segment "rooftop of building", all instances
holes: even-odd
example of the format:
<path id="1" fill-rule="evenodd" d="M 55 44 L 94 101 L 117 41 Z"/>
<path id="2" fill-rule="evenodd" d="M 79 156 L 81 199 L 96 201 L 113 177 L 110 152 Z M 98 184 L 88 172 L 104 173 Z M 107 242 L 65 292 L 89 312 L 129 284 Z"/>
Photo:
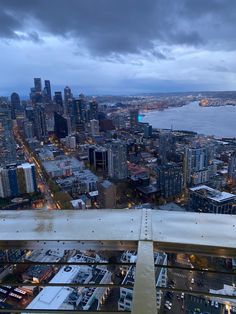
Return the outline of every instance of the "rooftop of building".
<path id="1" fill-rule="evenodd" d="M 108 188 L 112 186 L 113 184 L 108 180 L 103 180 L 105 181 L 101 182 L 101 184 L 104 188 Z"/>
<path id="2" fill-rule="evenodd" d="M 57 262 L 61 260 L 63 258 L 64 254 L 64 250 L 36 250 L 32 252 L 30 256 L 29 254 L 26 259 L 30 261 L 37 262 Z"/>
<path id="3" fill-rule="evenodd" d="M 76 181 L 85 182 L 83 183 L 94 181 L 94 182 L 98 181 L 98 177 L 91 171 L 88 169 L 84 169 L 80 171 L 73 171 L 73 175 L 70 176 L 65 178 L 59 178 L 55 181 L 60 185 L 63 186 L 67 186 L 71 185 Z"/>
<path id="4" fill-rule="evenodd" d="M 80 171 L 76 171 L 73 173 L 75 177 L 79 178 L 79 180 L 87 181 L 89 180 L 93 180 L 97 181 L 98 179 L 98 177 L 90 170 L 88 169 L 84 169 Z"/>
<path id="5" fill-rule="evenodd" d="M 40 279 L 41 275 L 42 276 L 51 270 L 51 266 L 47 265 L 34 265 L 30 266 L 25 272 L 24 275 L 29 277 L 34 278 Z"/>
<path id="6" fill-rule="evenodd" d="M 140 186 L 136 188 L 142 193 L 146 195 L 152 194 L 158 192 L 158 190 L 156 186 L 157 185 L 151 184 L 147 186 Z"/>
<path id="7" fill-rule="evenodd" d="M 73 208 L 78 208 L 80 206 L 85 206 L 85 204 L 83 200 L 81 199 L 74 199 L 76 200 L 71 200 L 70 203 L 72 204 Z"/>
<path id="8" fill-rule="evenodd" d="M 35 164 L 29 163 L 23 163 L 17 167 L 22 167 L 24 169 L 29 169 L 33 166 L 35 166 Z"/>
<path id="9" fill-rule="evenodd" d="M 158 209 L 172 211 L 180 211 L 182 212 L 187 210 L 183 207 L 176 204 L 177 203 L 169 202 L 171 203 L 166 203 L 168 204 L 158 206 Z"/>
<path id="10" fill-rule="evenodd" d="M 42 160 L 50 160 L 54 159 L 56 153 L 57 154 L 61 152 L 62 153 L 55 145 L 51 144 L 49 145 L 44 145 L 44 146 L 39 148 L 38 150 L 37 148 L 37 151 L 39 155 Z"/>
<path id="11" fill-rule="evenodd" d="M 196 187 L 190 188 L 190 191 L 193 191 L 198 193 L 209 199 L 213 200 L 220 203 L 221 202 L 228 200 L 231 200 L 236 199 L 236 195 L 226 192 L 217 190 L 205 185 L 201 185 Z"/>
<path id="12" fill-rule="evenodd" d="M 83 162 L 80 161 L 73 157 L 65 156 L 59 156 L 54 159 L 55 160 L 49 161 L 44 161 L 43 164 L 47 172 L 57 171 L 58 170 L 72 168 L 72 171 L 77 171 L 80 169 L 82 170 L 84 165 Z"/>
<path id="13" fill-rule="evenodd" d="M 93 266 L 82 265 L 67 265 L 60 269 L 58 273 L 53 277 L 50 283 L 92 283 L 99 284 L 107 271 L 105 268 Z M 45 287 L 34 299 L 28 306 L 27 309 L 58 309 L 62 307 L 63 303 L 65 303 L 69 297 L 75 290 L 69 287 L 60 287 L 56 286 L 54 287 Z M 84 255 L 79 253 L 69 259 L 68 262 L 95 262 L 96 258 Z M 83 296 L 80 302 L 82 307 L 86 305 L 96 288 L 83 288 Z"/>

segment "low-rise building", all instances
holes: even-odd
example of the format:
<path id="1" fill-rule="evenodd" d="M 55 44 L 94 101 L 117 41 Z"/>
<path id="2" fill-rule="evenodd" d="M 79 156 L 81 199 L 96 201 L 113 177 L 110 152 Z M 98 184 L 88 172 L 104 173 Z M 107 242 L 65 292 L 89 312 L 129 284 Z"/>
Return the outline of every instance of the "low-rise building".
<path id="1" fill-rule="evenodd" d="M 75 288 L 71 287 L 56 286 L 54 287 L 45 287 L 34 299 L 28 306 L 27 310 L 41 309 L 44 310 L 82 310 L 99 310 L 104 298 L 108 291 L 108 287 L 98 287 L 100 288 L 93 287 L 89 288 L 79 287 Z M 76 283 L 81 284 L 94 283 L 95 285 L 100 284 L 111 284 L 111 274 L 104 266 L 72 265 L 68 265 L 61 268 L 57 274 L 52 279 L 49 283 Z M 96 258 L 91 257 L 81 254 L 76 254 L 75 256 L 70 258 L 67 262 L 95 262 Z"/>
<path id="2" fill-rule="evenodd" d="M 88 169 L 84 169 L 82 170 L 73 172 L 73 175 L 65 178 L 58 178 L 56 181 L 59 186 L 64 190 L 71 194 L 72 195 L 77 195 L 91 192 L 97 190 L 98 177 L 92 172 Z"/>
<path id="3" fill-rule="evenodd" d="M 78 171 L 82 171 L 84 168 L 84 163 L 80 161 L 73 157 L 63 156 L 59 156 L 54 159 L 55 160 L 49 161 L 45 161 L 44 160 L 43 165 L 46 171 L 52 178 L 57 177 L 61 177 L 65 176 L 66 177 L 71 176 L 74 172 Z"/>
<path id="4" fill-rule="evenodd" d="M 193 211 L 206 213 L 227 214 L 235 214 L 236 210 L 236 195 L 226 192 L 222 192 L 209 187 L 210 186 L 203 185 L 195 187 L 189 189 L 189 202 L 188 207 L 190 211 Z"/>

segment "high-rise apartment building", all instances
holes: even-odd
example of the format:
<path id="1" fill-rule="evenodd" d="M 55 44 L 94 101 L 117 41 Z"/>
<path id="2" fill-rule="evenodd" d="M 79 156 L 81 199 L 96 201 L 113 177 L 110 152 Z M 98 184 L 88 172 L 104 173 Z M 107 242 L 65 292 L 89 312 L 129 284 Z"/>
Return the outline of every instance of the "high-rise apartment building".
<path id="1" fill-rule="evenodd" d="M 98 171 L 102 173 L 103 175 L 107 175 L 108 169 L 108 153 L 107 149 L 102 147 L 99 147 L 95 149 L 94 154 L 94 163 L 96 171 Z"/>
<path id="2" fill-rule="evenodd" d="M 41 93 L 42 91 L 42 87 L 41 78 L 34 78 L 34 84 L 35 92 L 37 93 Z"/>
<path id="3" fill-rule="evenodd" d="M 30 120 L 29 122 L 27 119 L 24 122 L 23 127 L 24 125 L 24 135 L 26 139 L 33 139 L 34 135 L 34 129 L 33 124 Z"/>
<path id="4" fill-rule="evenodd" d="M 37 139 L 39 140 L 43 140 L 47 137 L 46 118 L 45 110 L 43 106 L 38 104 L 37 105 L 34 109 L 33 119 L 34 125 L 34 133 Z"/>
<path id="5" fill-rule="evenodd" d="M 54 112 L 54 132 L 58 139 L 59 138 L 64 138 L 68 136 L 68 126 L 67 119 L 65 118 L 61 115 L 56 112 Z"/>
<path id="6" fill-rule="evenodd" d="M 131 109 L 133 110 L 130 110 L 130 126 L 131 128 L 135 128 L 137 126 L 138 122 L 139 110 L 135 109 Z"/>
<path id="7" fill-rule="evenodd" d="M 18 94 L 14 92 L 15 93 L 12 93 L 10 98 L 11 98 L 10 104 L 11 106 L 11 117 L 12 119 L 16 119 L 17 112 L 21 111 L 22 107 L 21 109 L 21 103 L 20 98 Z"/>
<path id="8" fill-rule="evenodd" d="M 79 122 L 83 124 L 86 122 L 88 122 L 88 115 L 87 104 L 85 99 L 83 95 L 82 96 L 81 94 L 79 99 L 77 99 L 77 104 L 79 116 Z"/>
<path id="9" fill-rule="evenodd" d="M 67 115 L 68 113 L 68 106 L 70 101 L 72 101 L 73 97 L 73 95 L 71 91 L 70 87 L 66 86 L 64 89 L 64 101 L 65 111 Z"/>
<path id="10" fill-rule="evenodd" d="M 119 140 L 118 140 L 111 142 L 108 146 L 108 175 L 111 179 L 118 180 L 122 180 L 126 179 L 128 175 L 127 162 L 127 145 L 123 142 Z"/>
<path id="11" fill-rule="evenodd" d="M 50 103 L 52 100 L 51 91 L 51 87 L 50 80 L 45 80 L 44 95 L 44 99 L 46 103 Z"/>
<path id="12" fill-rule="evenodd" d="M 98 103 L 94 100 L 90 102 L 89 105 L 89 110 L 90 120 L 92 119 L 96 119 L 97 121 L 98 117 Z"/>
<path id="13" fill-rule="evenodd" d="M 90 120 L 91 132 L 91 134 L 93 137 L 98 135 L 100 134 L 99 127 L 99 121 L 95 119 L 91 119 L 93 120 Z"/>
<path id="14" fill-rule="evenodd" d="M 62 93 L 60 91 L 56 91 L 58 92 L 55 92 L 54 96 L 54 100 L 53 98 L 55 104 L 56 108 L 55 108 L 58 113 L 62 114 L 64 113 L 64 109 L 63 102 Z"/>
<path id="15" fill-rule="evenodd" d="M 209 152 L 207 147 L 205 146 L 203 147 L 195 147 L 187 148 L 185 149 L 184 162 L 184 185 L 187 186 L 195 185 L 205 183 L 210 179 L 208 175 L 212 174 L 211 163 L 209 156 Z"/>
<path id="16" fill-rule="evenodd" d="M 175 152 L 175 139 L 171 131 L 167 130 L 162 130 L 159 135 L 159 148 L 158 150 L 160 159 L 162 164 L 164 164 L 168 161 L 170 156 Z"/>
<path id="17" fill-rule="evenodd" d="M 16 145 L 13 134 L 13 126 L 11 117 L 11 113 L 8 107 L 6 106 L 1 106 L 0 109 L 0 166 L 5 165 L 9 163 L 16 162 Z"/>
<path id="18" fill-rule="evenodd" d="M 149 123 L 144 123 L 143 127 L 144 129 L 144 137 L 146 138 L 150 138 L 152 135 L 152 127 L 153 126 L 149 125 Z"/>
<path id="19" fill-rule="evenodd" d="M 42 87 L 41 78 L 34 78 L 34 86 L 32 89 L 31 87 L 30 98 L 33 104 L 38 104 L 43 102 L 43 98 Z"/>
<path id="20" fill-rule="evenodd" d="M 95 146 L 90 146 L 89 149 L 88 153 L 89 161 L 90 165 L 94 167 L 96 170 L 97 171 L 101 173 L 105 176 L 107 175 L 108 171 L 108 149 L 104 147 L 100 146 L 97 146 L 93 145 Z"/>
<path id="21" fill-rule="evenodd" d="M 157 187 L 160 192 L 161 196 L 168 199 L 168 198 L 175 197 L 181 194 L 183 187 L 183 172 L 182 167 L 174 163 L 166 163 L 166 164 L 158 166 L 157 169 Z"/>
<path id="22" fill-rule="evenodd" d="M 16 164 L 12 164 L 5 167 L 0 168 L 0 198 L 12 197 L 16 197 L 23 194 L 28 193 L 33 193 L 37 191 L 36 177 L 35 168 L 35 164 L 24 163 L 18 166 Z"/>

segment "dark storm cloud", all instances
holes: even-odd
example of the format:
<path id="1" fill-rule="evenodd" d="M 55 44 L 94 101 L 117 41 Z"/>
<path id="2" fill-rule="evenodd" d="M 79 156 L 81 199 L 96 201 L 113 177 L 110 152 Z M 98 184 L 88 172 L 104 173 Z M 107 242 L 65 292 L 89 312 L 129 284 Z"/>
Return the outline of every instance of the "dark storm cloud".
<path id="1" fill-rule="evenodd" d="M 0 37 L 3 38 L 16 38 L 17 36 L 15 32 L 15 30 L 19 29 L 21 28 L 21 24 L 19 22 L 15 17 L 8 13 L 2 10 L 2 8 L 1 6 L 0 13 Z"/>
<path id="2" fill-rule="evenodd" d="M 42 31 L 55 35 L 67 37 L 75 39 L 78 44 L 86 48 L 90 53 L 98 55 L 137 53 L 144 51 L 151 51 L 160 44 L 173 44 L 197 46 L 202 45 L 210 48 L 225 49 L 234 49 L 236 45 L 235 39 L 236 13 L 236 4 L 234 0 L 185 0 L 179 1 L 163 0 L 59 0 L 0 0 L 0 36 L 4 38 L 17 38 L 16 32 L 24 30 L 30 34 L 36 34 Z M 37 29 L 34 23 L 29 27 L 27 21 L 31 19 L 37 21 Z M 40 40 L 38 36 L 28 35 L 35 42 Z M 166 56 L 160 54 L 160 59 Z"/>

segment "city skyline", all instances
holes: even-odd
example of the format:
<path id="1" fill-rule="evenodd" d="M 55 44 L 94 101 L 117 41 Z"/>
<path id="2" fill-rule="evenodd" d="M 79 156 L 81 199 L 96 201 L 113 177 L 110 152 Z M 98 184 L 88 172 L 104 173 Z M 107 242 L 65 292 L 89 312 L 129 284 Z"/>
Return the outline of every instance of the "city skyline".
<path id="1" fill-rule="evenodd" d="M 0 12 L 1 20 L 0 45 L 2 54 L 0 65 L 4 75 L 0 82 L 0 94 L 7 97 L 13 90 L 21 95 L 27 95 L 32 77 L 46 77 L 55 83 L 55 89 L 62 89 L 65 85 L 89 95 L 106 94 L 131 94 L 155 92 L 173 92 L 215 90 L 234 90 L 236 85 L 235 71 L 236 65 L 234 56 L 236 45 L 234 33 L 236 12 L 232 0 L 225 1 L 211 0 L 194 2 L 183 1 L 176 3 L 169 1 L 130 1 L 126 2 L 118 1 L 72 1 L 68 2 L 64 1 L 33 1 L 6 1 L 2 0 Z"/>

